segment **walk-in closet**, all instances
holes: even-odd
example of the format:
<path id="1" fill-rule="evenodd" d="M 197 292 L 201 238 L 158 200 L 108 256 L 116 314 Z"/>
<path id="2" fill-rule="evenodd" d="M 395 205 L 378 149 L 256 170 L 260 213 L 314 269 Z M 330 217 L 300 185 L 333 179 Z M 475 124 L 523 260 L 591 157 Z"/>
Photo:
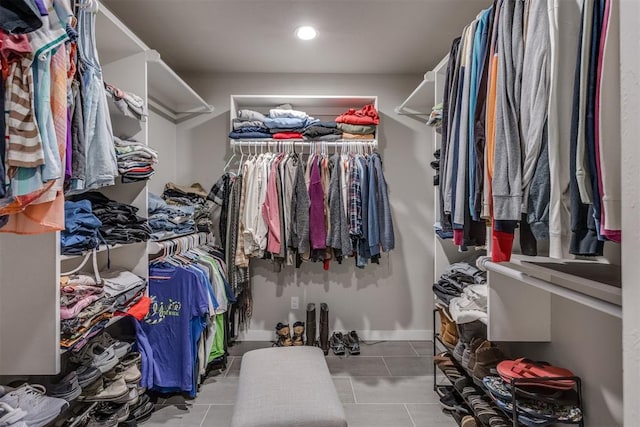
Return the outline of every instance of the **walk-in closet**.
<path id="1" fill-rule="evenodd" d="M 615 427 L 637 425 L 640 373 L 637 276 L 638 149 L 640 4 L 634 0 L 188 0 L 0 0 L 0 99 L 2 103 L 0 151 L 0 427 L 133 427 L 137 426 L 298 427 L 557 426 Z"/>

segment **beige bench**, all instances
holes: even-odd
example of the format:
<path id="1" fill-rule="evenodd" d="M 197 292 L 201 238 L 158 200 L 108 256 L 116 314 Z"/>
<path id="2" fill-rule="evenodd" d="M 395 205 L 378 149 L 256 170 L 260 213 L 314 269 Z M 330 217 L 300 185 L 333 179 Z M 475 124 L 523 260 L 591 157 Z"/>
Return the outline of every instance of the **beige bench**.
<path id="1" fill-rule="evenodd" d="M 344 411 L 328 369 L 322 350 L 316 347 L 273 347 L 247 352 L 242 359 L 238 390 L 232 423 L 232 427 L 346 427 L 347 423 Z"/>

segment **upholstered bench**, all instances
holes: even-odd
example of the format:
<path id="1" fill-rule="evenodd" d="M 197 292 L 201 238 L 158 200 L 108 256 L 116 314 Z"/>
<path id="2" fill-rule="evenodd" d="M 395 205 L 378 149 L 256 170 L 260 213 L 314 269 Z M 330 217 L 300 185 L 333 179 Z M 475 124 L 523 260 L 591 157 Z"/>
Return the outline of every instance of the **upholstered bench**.
<path id="1" fill-rule="evenodd" d="M 340 401 L 328 369 L 322 350 L 316 347 L 273 347 L 247 352 L 242 359 L 238 392 L 231 427 L 346 427 L 347 423 L 343 406 Z"/>

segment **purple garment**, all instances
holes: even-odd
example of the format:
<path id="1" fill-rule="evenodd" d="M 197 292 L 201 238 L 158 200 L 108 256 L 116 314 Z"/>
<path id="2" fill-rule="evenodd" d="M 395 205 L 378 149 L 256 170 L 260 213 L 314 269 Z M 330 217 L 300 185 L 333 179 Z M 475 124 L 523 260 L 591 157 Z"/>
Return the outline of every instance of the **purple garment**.
<path id="1" fill-rule="evenodd" d="M 42 17 L 43 16 L 49 16 L 48 11 L 45 5 L 43 0 L 33 0 L 33 2 L 37 7 Z M 28 1 L 30 0 L 26 0 Z"/>
<path id="2" fill-rule="evenodd" d="M 67 181 L 71 178 L 72 174 L 72 149 L 71 126 L 71 113 L 70 108 L 67 108 L 67 124 L 66 141 L 65 164 L 65 181 Z"/>
<path id="3" fill-rule="evenodd" d="M 151 309 L 143 321 L 142 328 L 152 350 L 152 360 L 148 360 L 153 377 L 153 388 L 176 388 L 186 391 L 192 390 L 196 360 L 193 356 L 192 349 L 194 339 L 191 324 L 193 318 L 205 315 L 208 311 L 208 300 L 205 287 L 197 274 L 184 268 L 170 266 L 150 268 L 149 295 L 152 300 Z"/>
<path id="4" fill-rule="evenodd" d="M 310 237 L 311 249 L 325 249 L 326 241 L 325 215 L 324 208 L 324 195 L 320 173 L 318 158 L 317 156 L 313 159 L 311 168 L 309 189 L 310 207 L 309 226 L 310 224 Z"/>

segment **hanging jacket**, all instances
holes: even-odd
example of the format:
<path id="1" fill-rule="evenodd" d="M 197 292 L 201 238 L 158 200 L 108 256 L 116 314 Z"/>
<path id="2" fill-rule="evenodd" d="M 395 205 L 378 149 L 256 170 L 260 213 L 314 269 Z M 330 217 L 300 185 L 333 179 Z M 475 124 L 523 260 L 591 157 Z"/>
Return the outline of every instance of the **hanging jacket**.
<path id="1" fill-rule="evenodd" d="M 300 255 L 310 251 L 309 242 L 309 214 L 310 202 L 309 195 L 305 183 L 305 175 L 303 163 L 301 159 L 297 157 L 291 160 L 297 162 L 295 179 L 291 205 L 291 220 L 290 224 L 291 228 L 289 235 L 288 246 L 297 250 Z"/>
<path id="2" fill-rule="evenodd" d="M 327 247 L 333 248 L 338 260 L 345 256 L 349 255 L 353 252 L 351 239 L 349 235 L 349 228 L 343 205 L 343 201 L 341 193 L 341 156 L 337 153 L 331 158 L 334 165 L 329 187 L 329 215 L 331 223 L 326 243 Z"/>
<path id="3" fill-rule="evenodd" d="M 373 164 L 375 171 L 375 176 L 377 184 L 377 201 L 380 239 L 383 253 L 394 249 L 395 245 L 395 241 L 391 211 L 387 190 L 387 186 L 385 178 L 382 171 L 381 159 L 378 153 L 372 154 Z"/>

